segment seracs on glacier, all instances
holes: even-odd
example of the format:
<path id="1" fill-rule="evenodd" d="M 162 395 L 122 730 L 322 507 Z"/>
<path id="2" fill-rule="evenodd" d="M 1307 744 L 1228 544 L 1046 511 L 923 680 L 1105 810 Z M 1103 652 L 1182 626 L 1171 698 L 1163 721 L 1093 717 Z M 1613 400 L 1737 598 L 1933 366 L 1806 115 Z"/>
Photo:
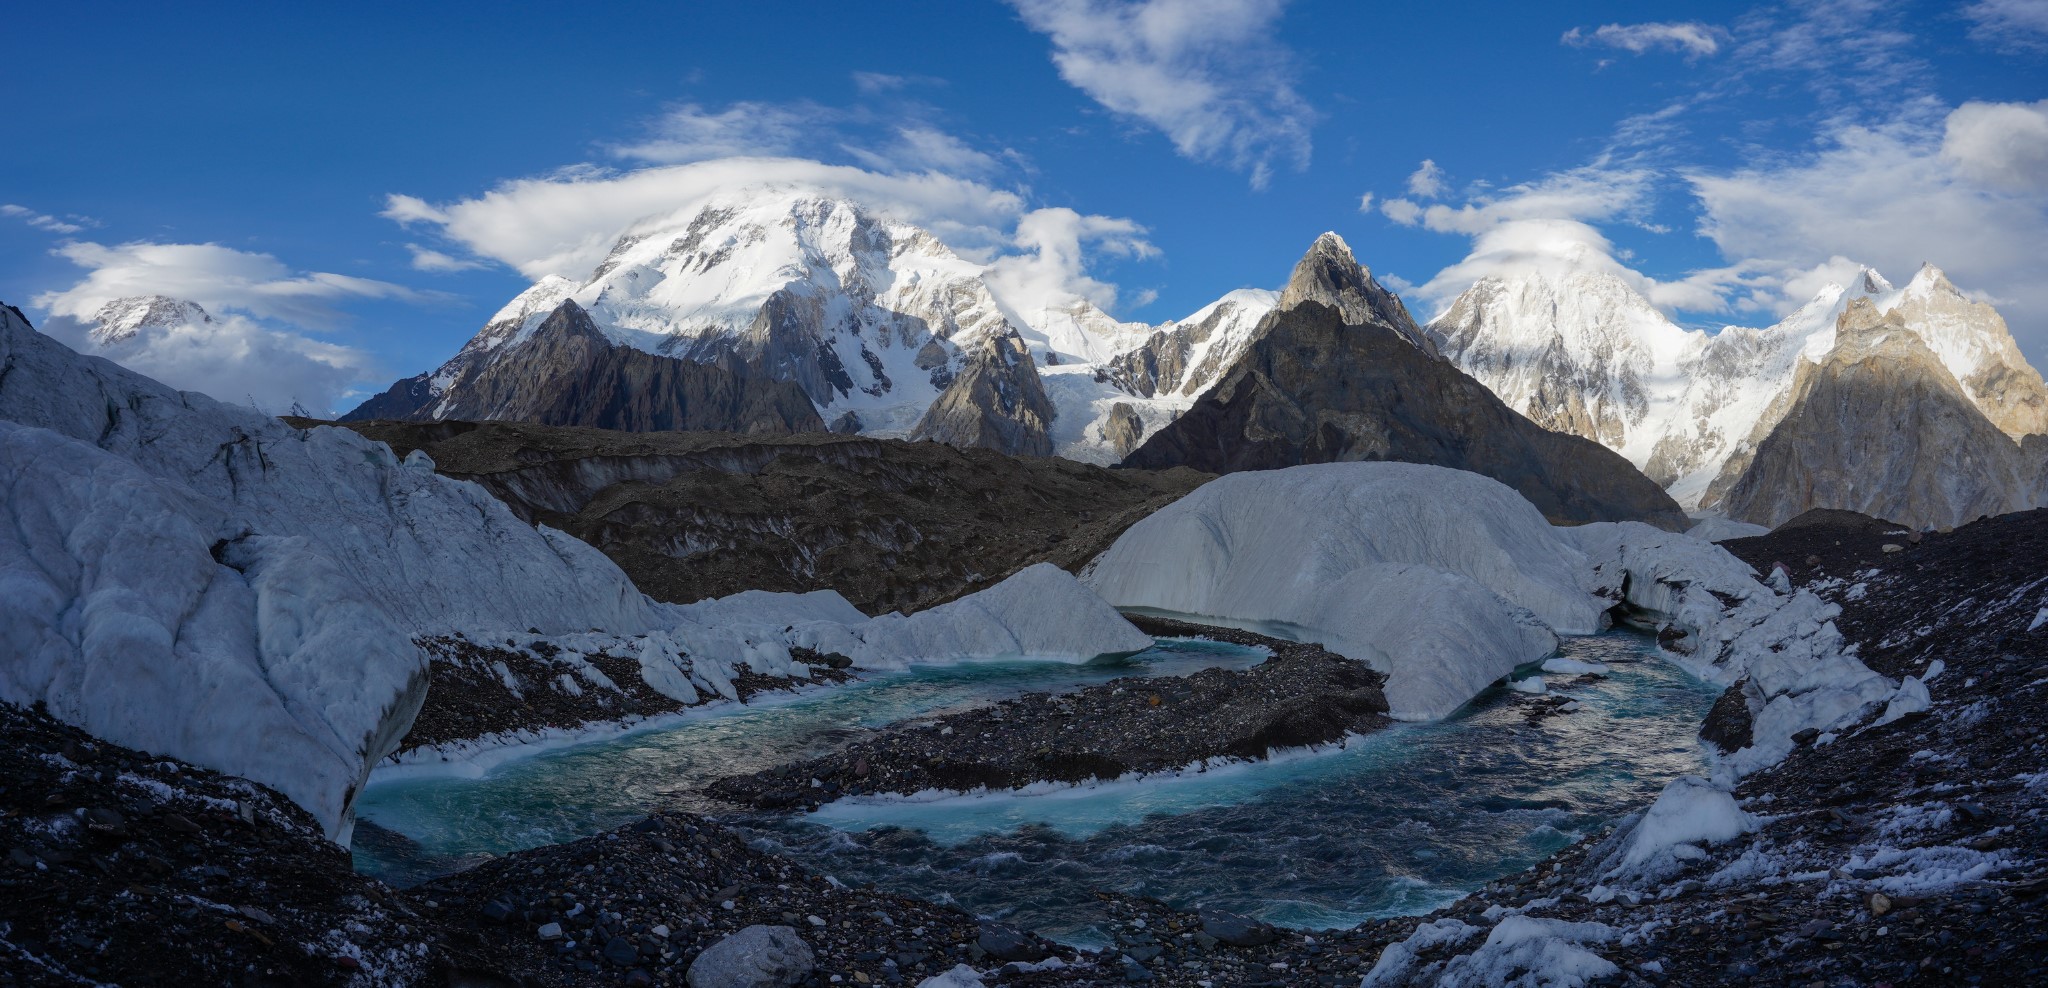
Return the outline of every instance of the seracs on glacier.
<path id="1" fill-rule="evenodd" d="M 836 594 L 750 594 L 682 607 L 644 597 L 607 557 L 566 534 L 525 524 L 479 486 L 438 476 L 424 454 L 399 461 L 386 445 L 334 428 L 298 429 L 252 411 L 168 388 L 98 358 L 82 357 L 33 329 L 13 308 L 0 311 L 0 476 L 6 477 L 7 536 L 0 538 L 0 646 L 17 659 L 0 666 L 0 700 L 47 704 L 53 715 L 113 742 L 170 755 L 275 787 L 313 813 L 333 839 L 346 842 L 352 827 L 350 807 L 370 768 L 400 741 L 425 696 L 427 658 L 414 639 L 438 634 L 636 637 L 644 679 L 669 696 L 694 700 L 700 690 L 728 695 L 739 664 L 773 675 L 804 676 L 787 651 L 793 643 L 829 644 L 876 666 L 1014 653 L 1073 660 L 1144 647 L 1145 637 L 1060 570 L 1034 567 L 991 589 L 919 615 L 868 620 Z"/>
<path id="2" fill-rule="evenodd" d="M 1840 610 L 1807 592 L 1781 594 L 1762 582 L 1751 568 L 1712 543 L 1635 522 L 1554 527 L 1511 488 L 1480 475 L 1433 466 L 1363 461 L 1231 474 L 1211 482 L 1135 525 L 1084 570 L 1083 580 L 1112 604 L 1290 626 L 1388 674 L 1386 693 L 1394 717 L 1439 719 L 1522 665 L 1550 657 L 1558 634 L 1591 634 L 1606 626 L 1618 604 L 1631 621 L 1659 630 L 1667 653 L 1703 678 L 1728 685 L 1740 681 L 1755 721 L 1753 744 L 1725 760 L 1731 777 L 1774 763 L 1790 750 L 1792 734 L 1811 726 L 1825 731 L 1870 714 L 1905 688 L 1868 669 L 1846 649 L 1831 620 Z"/>

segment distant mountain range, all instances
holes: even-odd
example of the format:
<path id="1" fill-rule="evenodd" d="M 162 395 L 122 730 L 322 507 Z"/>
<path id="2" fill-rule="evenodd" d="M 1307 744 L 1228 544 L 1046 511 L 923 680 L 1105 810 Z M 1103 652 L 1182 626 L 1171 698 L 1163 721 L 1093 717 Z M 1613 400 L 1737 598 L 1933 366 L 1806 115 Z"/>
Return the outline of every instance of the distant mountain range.
<path id="1" fill-rule="evenodd" d="M 765 434 L 834 431 L 1098 462 L 1234 470 L 1336 459 L 1397 458 L 1459 466 L 1498 476 L 1562 521 L 1625 516 L 1673 522 L 1680 510 L 1771 525 L 1810 507 L 1855 508 L 1916 526 L 1944 526 L 2048 501 L 2047 440 L 2048 390 L 1992 306 L 1968 298 L 1930 264 L 1900 289 L 1868 269 L 1847 285 L 1830 285 L 1772 327 L 1679 328 L 1617 272 L 1571 257 L 1477 282 L 1425 327 L 1330 233 L 1316 241 L 1281 291 L 1237 289 L 1182 319 L 1156 325 L 1119 321 L 1079 295 L 1017 307 L 1002 300 L 989 267 L 965 259 L 929 232 L 840 198 L 787 187 L 728 193 L 619 237 L 608 257 L 581 281 L 549 275 L 512 300 L 440 368 L 400 381 L 344 416 L 345 420 L 507 420 L 626 430 L 707 430 Z M 102 307 L 90 342 L 115 358 L 142 333 L 212 317 L 190 301 L 146 295 Z M 1543 430 L 1586 438 L 1653 483 L 1617 479 L 1603 456 L 1552 441 Z M 1288 316 L 1314 302 L 1328 313 Z"/>
<path id="2" fill-rule="evenodd" d="M 1944 526 L 2043 503 L 2044 476 L 2040 457 L 2023 455 L 2023 437 L 2048 433 L 2048 386 L 2026 361 L 1994 307 L 1968 298 L 1930 264 L 1899 289 L 1868 268 L 1848 285 L 1827 284 L 1811 300 L 1768 329 L 1729 326 L 1716 333 L 1680 329 L 1619 276 L 1587 265 L 1561 264 L 1477 282 L 1427 327 L 1449 358 L 1539 425 L 1596 440 L 1628 458 L 1687 508 L 1771 526 L 1812 507 L 1850 508 L 1917 526 Z M 1782 461 L 1792 444 L 1802 449 L 1797 465 Z M 1772 461 L 1758 462 L 1777 437 Z M 1892 388 L 1917 397 L 1897 401 Z M 1936 466 L 1953 455 L 1955 470 Z"/>
<path id="3" fill-rule="evenodd" d="M 876 215 L 853 201 L 778 187 L 716 197 L 671 222 L 634 230 L 619 239 L 608 256 L 585 280 L 546 277 L 508 304 L 456 355 L 437 370 L 400 382 L 346 418 L 481 419 L 512 417 L 505 393 L 477 387 L 485 378 L 541 377 L 534 346 L 573 323 L 553 318 L 565 304 L 581 310 L 590 327 L 615 346 L 725 369 L 717 386 L 738 396 L 724 425 L 711 424 L 725 409 L 692 416 L 706 427 L 765 432 L 817 428 L 805 417 L 744 415 L 741 410 L 784 405 L 777 383 L 793 384 L 832 431 L 939 441 L 1024 455 L 1057 455 L 1109 464 L 1180 411 L 1237 351 L 1275 300 L 1269 292 L 1234 292 L 1185 320 L 1157 326 L 1119 322 L 1077 295 L 1020 314 L 1005 307 L 988 285 L 988 269 L 964 259 L 926 230 Z M 549 398 L 557 413 L 548 424 L 605 426 Z M 507 363 L 523 368 L 511 375 L 487 370 Z"/>

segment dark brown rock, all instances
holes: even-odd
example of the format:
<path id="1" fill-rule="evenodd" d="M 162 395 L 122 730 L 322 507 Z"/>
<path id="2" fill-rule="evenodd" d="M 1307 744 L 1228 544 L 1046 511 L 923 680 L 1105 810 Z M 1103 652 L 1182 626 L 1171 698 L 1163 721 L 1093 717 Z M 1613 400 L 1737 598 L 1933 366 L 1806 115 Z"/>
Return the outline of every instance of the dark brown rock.
<path id="1" fill-rule="evenodd" d="M 1043 560 L 1073 570 L 1101 551 L 1130 525 L 1209 478 L 1193 471 L 1112 470 L 1057 458 L 1015 458 L 980 449 L 824 434 L 749 437 L 718 433 L 633 433 L 506 423 L 375 423 L 349 423 L 347 427 L 390 444 L 400 455 L 424 448 L 444 474 L 480 483 L 525 519 L 569 532 L 600 549 L 620 565 L 641 589 L 660 599 L 686 602 L 753 589 L 784 591 L 834 589 L 867 613 L 921 609 L 993 584 L 1024 567 Z"/>
<path id="2" fill-rule="evenodd" d="M 433 392 L 425 375 L 401 381 L 344 416 L 343 421 L 461 419 L 520 421 L 636 431 L 669 430 L 724 430 L 752 434 L 824 431 L 825 425 L 799 386 L 776 380 L 733 357 L 718 363 L 701 363 L 652 354 L 610 342 L 574 301 L 565 301 L 525 339 L 503 345 L 512 348 L 507 353 L 468 363 L 442 395 Z"/>
<path id="3" fill-rule="evenodd" d="M 1481 473 L 1513 487 L 1556 524 L 1638 519 L 1675 531 L 1687 527 L 1687 518 L 1671 498 L 1617 454 L 1587 439 L 1546 431 L 1509 409 L 1482 384 L 1414 345 L 1391 326 L 1348 323 L 1337 309 L 1312 301 L 1270 317 L 1263 336 L 1207 395 L 1128 457 L 1125 466 L 1155 469 L 1179 465 L 1216 473 L 1277 468 L 1310 463 L 1381 460 L 1428 463 Z"/>

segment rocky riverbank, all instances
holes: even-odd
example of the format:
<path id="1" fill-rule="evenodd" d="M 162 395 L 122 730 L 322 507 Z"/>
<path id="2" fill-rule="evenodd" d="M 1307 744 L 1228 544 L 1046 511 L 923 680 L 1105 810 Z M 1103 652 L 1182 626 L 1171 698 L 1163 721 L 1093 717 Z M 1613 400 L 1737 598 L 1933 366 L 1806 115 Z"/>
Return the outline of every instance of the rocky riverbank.
<path id="1" fill-rule="evenodd" d="M 1947 533 L 1920 534 L 1847 512 L 1814 513 L 1763 537 L 1730 541 L 1725 547 L 1769 575 L 1782 562 L 1792 582 L 1842 607 L 1837 624 L 1872 670 L 1925 682 L 1931 701 L 1925 711 L 1871 711 L 1860 726 L 1805 738 L 1785 762 L 1744 779 L 1725 803 L 1698 789 L 1692 801 L 1667 797 L 1602 841 L 1577 845 L 1530 871 L 1495 882 L 1432 916 L 1370 924 L 1359 931 L 1392 942 L 1367 985 L 1422 985 L 1455 976 L 1484 981 L 1546 966 L 1589 981 L 1635 984 L 1939 985 L 2040 983 L 2048 978 L 2048 733 L 2041 717 L 2048 689 L 2048 510 L 1982 520 Z M 1746 735 L 1748 713 L 1739 684 L 1718 704 L 1710 724 L 1726 746 Z"/>
<path id="2" fill-rule="evenodd" d="M 508 743 L 550 731 L 572 731 L 607 723 L 629 723 L 688 709 L 691 705 L 653 689 L 642 676 L 638 659 L 605 651 L 569 654 L 546 641 L 491 643 L 460 636 L 443 636 L 419 642 L 430 657 L 430 683 L 425 703 L 393 758 L 401 760 L 423 749 L 449 750 L 468 744 L 503 739 Z M 795 647 L 791 655 L 809 669 L 808 680 L 762 675 L 745 668 L 732 681 L 737 700 L 744 702 L 761 693 L 795 689 L 823 683 L 840 683 L 853 678 L 845 658 Z M 701 703 L 723 698 L 709 695 Z"/>
<path id="3" fill-rule="evenodd" d="M 1173 770 L 1213 759 L 1262 759 L 1272 750 L 1335 742 L 1388 725 L 1382 673 L 1313 644 L 1296 643 L 1240 631 L 1141 617 L 1133 621 L 1150 635 L 1205 637 L 1265 649 L 1271 657 L 1248 670 L 1211 669 L 1180 677 L 1117 680 L 1068 693 L 1032 693 L 989 706 L 892 725 L 825 756 L 713 783 L 710 796 L 761 810 L 814 805 L 850 795 L 1015 788 L 1039 782 L 1075 782 Z"/>

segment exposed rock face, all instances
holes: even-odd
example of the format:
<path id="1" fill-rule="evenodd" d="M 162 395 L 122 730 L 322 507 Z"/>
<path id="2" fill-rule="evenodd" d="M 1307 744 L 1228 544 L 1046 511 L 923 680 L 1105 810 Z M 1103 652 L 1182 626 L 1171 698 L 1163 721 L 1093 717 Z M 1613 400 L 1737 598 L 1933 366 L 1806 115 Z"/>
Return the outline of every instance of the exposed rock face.
<path id="1" fill-rule="evenodd" d="M 1131 404 L 1117 401 L 1104 425 L 1105 435 L 1111 442 L 1120 457 L 1128 455 L 1140 442 L 1144 431 L 1144 422 L 1141 416 Z"/>
<path id="2" fill-rule="evenodd" d="M 1623 454 L 1689 510 L 1719 503 L 1787 409 L 1801 362 L 1819 363 L 1836 344 L 1836 320 L 1853 300 L 1866 299 L 1885 312 L 1896 311 L 1961 385 L 1963 396 L 2013 438 L 2048 429 L 2048 389 L 2020 354 L 2004 323 L 1990 306 L 1967 299 L 1933 266 L 1923 267 L 1903 289 L 1867 269 L 1846 285 L 1825 285 L 1812 300 L 1769 328 L 1726 327 L 1716 333 L 1683 330 L 1671 322 L 1618 274 L 1583 256 L 1534 262 L 1522 273 L 1480 280 L 1428 327 L 1448 356 L 1510 405 L 1543 426 L 1591 438 Z"/>
<path id="3" fill-rule="evenodd" d="M 1143 345 L 1108 360 L 1108 373 L 1118 385 L 1132 394 L 1148 398 L 1164 396 L 1197 396 L 1209 388 L 1256 337 L 1256 326 L 1277 304 L 1278 294 L 1265 290 L 1239 289 L 1181 321 L 1167 325 L 1154 332 Z"/>
<path id="4" fill-rule="evenodd" d="M 1958 525 L 1982 516 L 2009 513 L 2039 504 L 2042 467 L 1980 411 L 1934 351 L 1907 324 L 1911 315 L 1903 305 L 1883 314 L 1869 300 L 1855 299 L 1839 320 L 1834 348 L 1818 363 L 1802 362 L 1782 415 L 1758 446 L 1753 458 L 1727 488 L 1724 506 L 1730 517 L 1773 527 L 1813 508 L 1836 508 L 1887 518 L 1915 528 Z M 2024 413 L 2024 401 L 2010 407 Z"/>
<path id="5" fill-rule="evenodd" d="M 1373 324 L 1388 327 L 1414 345 L 1435 356 L 1437 347 L 1416 323 L 1396 296 L 1378 284 L 1357 260 L 1346 242 L 1333 231 L 1320 235 L 1294 269 L 1276 307 L 1283 311 L 1313 300 L 1337 310 L 1347 325 Z"/>
<path id="6" fill-rule="evenodd" d="M 773 380 L 738 359 L 714 365 L 660 356 L 611 343 L 574 301 L 564 299 L 531 333 L 506 346 L 489 361 L 471 361 L 437 394 L 426 376 L 402 381 L 349 414 L 348 419 L 378 418 L 420 420 L 446 416 L 642 431 L 669 430 L 724 430 L 745 433 L 822 432 L 825 426 L 801 390 L 791 382 Z"/>
<path id="7" fill-rule="evenodd" d="M 1542 429 L 1513 412 L 1481 384 L 1411 342 L 1394 327 L 1380 324 L 1350 325 L 1336 308 L 1312 301 L 1268 318 L 1264 335 L 1213 390 L 1128 457 L 1125 465 L 1157 469 L 1180 464 L 1216 474 L 1327 462 L 1389 460 L 1435 464 L 1484 474 L 1515 488 L 1555 524 L 1636 519 L 1679 531 L 1689 524 L 1675 503 L 1618 455 L 1590 441 Z"/>
<path id="8" fill-rule="evenodd" d="M 479 483 L 525 519 L 571 533 L 608 554 L 648 595 L 683 603 L 755 589 L 784 591 L 837 590 L 866 613 L 922 609 L 997 582 L 1024 567 L 1044 560 L 1074 570 L 1108 546 L 1126 527 L 1209 479 L 1194 471 L 1111 470 L 1054 458 L 1011 458 L 986 450 L 848 436 L 745 437 L 718 433 L 629 433 L 505 423 L 351 423 L 349 427 L 401 453 L 423 448 L 443 474 Z"/>
<path id="9" fill-rule="evenodd" d="M 1019 456 L 1049 456 L 1054 451 L 1048 431 L 1055 413 L 1022 342 L 1014 337 L 987 339 L 920 419 L 911 434 L 912 439 L 930 439 L 963 448 L 983 448 Z"/>

